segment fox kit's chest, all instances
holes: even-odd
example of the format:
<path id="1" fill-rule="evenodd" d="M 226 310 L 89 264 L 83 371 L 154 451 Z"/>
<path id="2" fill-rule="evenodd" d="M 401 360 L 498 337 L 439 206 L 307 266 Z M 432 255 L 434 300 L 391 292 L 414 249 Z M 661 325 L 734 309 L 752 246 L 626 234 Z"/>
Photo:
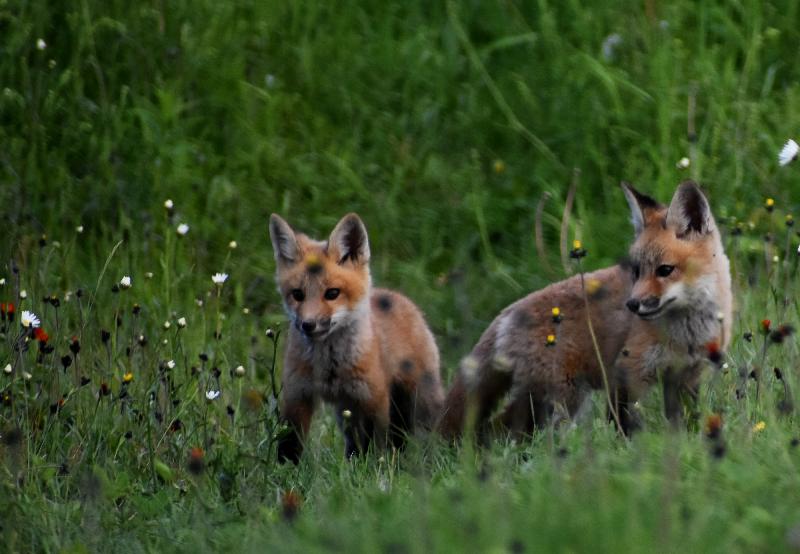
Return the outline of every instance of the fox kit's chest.
<path id="1" fill-rule="evenodd" d="M 645 366 L 648 373 L 655 379 L 658 372 L 662 371 L 681 372 L 687 371 L 698 372 L 703 366 L 710 349 L 722 343 L 722 325 L 713 306 L 708 310 L 693 310 L 680 317 L 672 318 L 662 322 L 656 328 L 656 340 L 645 354 Z"/>
<path id="2" fill-rule="evenodd" d="M 363 364 L 364 346 L 358 337 L 344 333 L 338 337 L 330 337 L 334 339 L 307 345 L 306 356 L 312 368 L 312 376 L 315 395 L 329 402 L 337 402 L 347 399 L 365 400 L 369 395 L 369 388 L 359 369 Z"/>

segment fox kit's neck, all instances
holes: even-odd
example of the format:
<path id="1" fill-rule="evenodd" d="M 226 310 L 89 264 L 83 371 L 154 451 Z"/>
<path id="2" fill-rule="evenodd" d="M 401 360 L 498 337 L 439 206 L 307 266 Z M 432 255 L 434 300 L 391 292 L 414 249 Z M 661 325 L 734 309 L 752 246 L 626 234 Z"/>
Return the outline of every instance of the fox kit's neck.
<path id="1" fill-rule="evenodd" d="M 312 340 L 304 339 L 306 347 L 304 353 L 317 375 L 335 372 L 340 369 L 347 370 L 355 365 L 369 346 L 373 337 L 369 297 L 368 294 L 349 315 L 347 319 L 339 323 L 328 336 L 320 340 Z"/>

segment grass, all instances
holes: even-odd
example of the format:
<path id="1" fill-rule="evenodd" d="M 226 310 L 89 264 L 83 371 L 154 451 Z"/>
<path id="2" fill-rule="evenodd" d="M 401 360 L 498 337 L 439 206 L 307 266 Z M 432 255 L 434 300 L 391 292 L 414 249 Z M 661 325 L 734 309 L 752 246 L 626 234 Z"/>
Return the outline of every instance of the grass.
<path id="1" fill-rule="evenodd" d="M 778 408 L 798 386 L 796 340 L 762 349 L 759 321 L 798 325 L 796 233 L 783 222 L 800 204 L 796 167 L 778 168 L 776 151 L 798 128 L 797 6 L 792 2 L 557 3 L 475 2 L 214 3 L 205 1 L 138 4 L 84 0 L 73 5 L 39 1 L 0 3 L 0 209 L 6 234 L 0 244 L 0 302 L 14 302 L 18 316 L 0 341 L 0 365 L 12 364 L 12 373 L 0 375 L 2 545 L 9 551 L 426 551 L 788 551 L 799 548 L 797 417 Z M 329 413 L 317 418 L 311 446 L 298 469 L 275 464 L 274 440 L 280 435 L 272 377 L 280 375 L 280 358 L 265 331 L 284 327 L 265 222 L 273 210 L 314 236 L 325 236 L 344 212 L 357 211 L 369 226 L 375 282 L 400 288 L 424 308 L 442 351 L 446 376 L 502 306 L 575 269 L 559 260 L 562 214 L 571 182 L 577 191 L 565 238 L 584 241 L 587 267 L 602 267 L 623 256 L 631 234 L 618 181 L 625 179 L 665 201 L 685 177 L 701 182 L 723 227 L 736 281 L 737 318 L 725 373 L 708 372 L 695 425 L 676 434 L 666 430 L 656 390 L 640 406 L 648 427 L 628 443 L 605 420 L 600 394 L 584 418 L 543 430 L 522 444 L 499 439 L 488 450 L 448 446 L 434 437 L 414 443 L 405 454 L 375 453 L 350 463 L 341 458 L 342 440 Z M 40 315 L 52 353 L 24 340 L 17 318 L 24 308 Z M 724 454 L 704 435 L 706 418 L 722 413 Z M 536 205 L 547 192 L 541 220 L 545 256 L 537 254 L 534 232 Z M 111 292 L 124 274 L 134 278 L 131 289 Z M 209 278 L 220 270 L 231 276 L 220 289 Z M 765 197 L 776 199 L 775 212 L 763 209 Z M 207 390 L 221 390 L 220 399 L 206 401 Z M 168 197 L 176 203 L 171 216 L 162 205 Z M 184 221 L 191 228 L 184 237 L 174 231 Z"/>

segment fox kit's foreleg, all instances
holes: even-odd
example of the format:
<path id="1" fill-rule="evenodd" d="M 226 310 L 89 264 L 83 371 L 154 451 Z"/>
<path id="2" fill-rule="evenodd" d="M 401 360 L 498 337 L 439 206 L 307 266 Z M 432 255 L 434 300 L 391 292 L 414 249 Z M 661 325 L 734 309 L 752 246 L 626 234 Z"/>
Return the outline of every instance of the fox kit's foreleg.
<path id="1" fill-rule="evenodd" d="M 289 425 L 288 433 L 279 440 L 277 452 L 279 463 L 290 461 L 297 464 L 302 453 L 305 439 L 308 433 L 315 405 L 313 390 L 312 372 L 309 366 L 286 366 L 283 381 L 281 410 L 281 419 Z"/>
<path id="2" fill-rule="evenodd" d="M 369 396 L 357 398 L 348 398 L 338 403 L 339 408 L 337 418 L 345 439 L 345 456 L 349 458 L 356 455 L 365 453 L 374 441 L 379 449 L 385 445 L 389 428 L 390 401 L 388 392 L 383 384 L 376 381 L 369 383 Z"/>

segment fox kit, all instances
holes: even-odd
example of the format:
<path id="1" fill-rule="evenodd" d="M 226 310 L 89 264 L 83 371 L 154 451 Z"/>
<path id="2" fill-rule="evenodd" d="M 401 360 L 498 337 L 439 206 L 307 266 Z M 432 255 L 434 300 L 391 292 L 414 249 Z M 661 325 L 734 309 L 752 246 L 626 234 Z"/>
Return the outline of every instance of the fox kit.
<path id="1" fill-rule="evenodd" d="M 416 427 L 430 428 L 440 412 L 443 394 L 439 371 L 439 354 L 433 337 L 419 309 L 406 297 L 394 291 L 372 288 L 369 266 L 370 250 L 366 228 L 357 214 L 350 214 L 341 219 L 326 242 L 316 241 L 303 234 L 295 233 L 283 219 L 273 213 L 270 219 L 270 233 L 277 265 L 277 282 L 290 323 L 282 377 L 281 416 L 290 425 L 290 433 L 278 445 L 278 460 L 298 463 L 315 406 L 320 398 L 334 405 L 339 425 L 344 434 L 346 457 L 365 450 L 372 439 L 383 441 L 390 435 L 395 445 L 400 446 L 405 433 L 413 432 Z"/>
<path id="2" fill-rule="evenodd" d="M 679 396 L 682 392 L 695 399 L 700 375 L 710 351 L 725 350 L 730 340 L 733 305 L 729 261 L 724 252 L 720 234 L 705 197 L 693 182 L 680 184 L 668 208 L 625 185 L 624 190 L 631 212 L 636 238 L 630 250 L 633 285 L 626 307 L 639 318 L 633 327 L 616 365 L 622 399 L 621 412 L 626 413 L 625 399 L 632 400 L 661 378 L 663 387 L 666 416 L 675 423 L 681 416 Z"/>
<path id="3" fill-rule="evenodd" d="M 665 385 L 665 413 L 673 422 L 680 417 L 679 391 L 694 392 L 709 343 L 723 350 L 729 341 L 732 304 L 728 261 L 706 199 L 693 182 L 680 184 L 668 208 L 624 184 L 623 189 L 631 209 L 636 238 L 630 252 L 631 262 L 585 274 L 583 286 L 577 275 L 531 294 L 503 310 L 484 333 L 470 355 L 462 363 L 447 397 L 439 429 L 448 437 L 460 435 L 467 419 L 473 419 L 481 427 L 494 411 L 501 396 L 509 395 L 499 421 L 517 433 L 527 433 L 546 421 L 558 406 L 574 414 L 590 390 L 603 387 L 607 380 L 615 410 L 625 433 L 636 425 L 628 406 L 660 377 Z M 584 289 L 598 348 L 594 347 L 588 327 Z"/>

